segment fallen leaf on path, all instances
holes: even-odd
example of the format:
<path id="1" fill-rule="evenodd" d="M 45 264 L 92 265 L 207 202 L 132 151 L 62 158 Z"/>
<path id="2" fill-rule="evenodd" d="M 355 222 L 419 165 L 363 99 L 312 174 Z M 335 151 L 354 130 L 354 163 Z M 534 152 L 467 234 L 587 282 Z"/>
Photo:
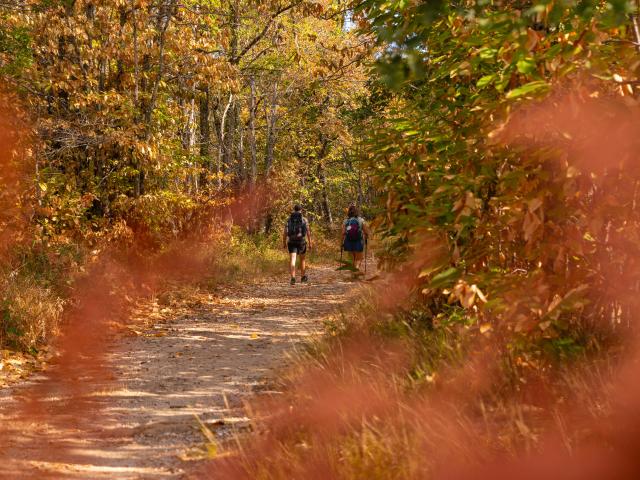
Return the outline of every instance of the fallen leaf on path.
<path id="1" fill-rule="evenodd" d="M 217 456 L 218 452 L 218 448 L 216 444 L 214 443 L 210 443 L 206 445 L 208 458 L 213 458 Z"/>
<path id="2" fill-rule="evenodd" d="M 152 334 L 146 336 L 157 337 L 165 337 L 167 334 L 167 332 L 165 331 L 161 332 L 159 332 Z"/>

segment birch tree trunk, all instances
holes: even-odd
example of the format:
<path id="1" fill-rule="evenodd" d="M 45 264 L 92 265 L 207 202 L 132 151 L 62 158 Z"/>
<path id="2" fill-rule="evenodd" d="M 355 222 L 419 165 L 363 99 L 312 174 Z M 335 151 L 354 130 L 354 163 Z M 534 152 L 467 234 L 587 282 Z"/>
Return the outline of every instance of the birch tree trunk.
<path id="1" fill-rule="evenodd" d="M 234 95 L 231 93 L 222 113 L 218 127 L 218 150 L 217 173 L 217 178 L 218 190 L 221 190 L 223 185 L 224 166 L 226 142 L 225 136 L 226 128 L 226 120 L 229 109 L 233 101 Z"/>
<path id="2" fill-rule="evenodd" d="M 233 98 L 227 109 L 226 122 L 227 126 L 226 130 L 225 141 L 223 169 L 224 173 L 233 173 L 237 172 L 237 164 L 235 156 L 235 147 L 237 131 L 237 110 L 236 106 L 237 102 L 237 98 Z"/>

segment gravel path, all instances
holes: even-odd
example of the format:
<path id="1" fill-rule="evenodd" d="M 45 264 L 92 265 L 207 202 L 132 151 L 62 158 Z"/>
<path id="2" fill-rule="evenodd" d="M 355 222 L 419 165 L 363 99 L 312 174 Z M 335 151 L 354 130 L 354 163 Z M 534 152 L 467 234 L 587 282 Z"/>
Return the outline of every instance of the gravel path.
<path id="1" fill-rule="evenodd" d="M 47 382 L 48 373 L 17 387 L 0 391 L 0 421 L 4 427 L 0 441 L 0 478 L 164 479 L 179 478 L 190 463 L 184 460 L 204 454 L 205 439 L 198 427 L 196 416 L 219 438 L 247 427 L 248 419 L 244 418 L 243 400 L 257 389 L 263 389 L 267 378 L 273 370 L 284 365 L 290 351 L 305 337 L 321 330 L 323 318 L 345 301 L 346 293 L 353 284 L 346 280 L 348 276 L 327 267 L 315 267 L 310 284 L 291 287 L 280 279 L 230 288 L 215 296 L 205 293 L 194 293 L 186 308 L 169 320 L 129 336 L 121 337 L 109 347 L 107 370 L 104 365 L 92 367 L 103 371 L 102 375 L 87 376 L 102 379 L 81 392 L 53 391 L 50 387 L 44 392 L 47 414 L 16 417 L 15 412 L 28 394 Z"/>

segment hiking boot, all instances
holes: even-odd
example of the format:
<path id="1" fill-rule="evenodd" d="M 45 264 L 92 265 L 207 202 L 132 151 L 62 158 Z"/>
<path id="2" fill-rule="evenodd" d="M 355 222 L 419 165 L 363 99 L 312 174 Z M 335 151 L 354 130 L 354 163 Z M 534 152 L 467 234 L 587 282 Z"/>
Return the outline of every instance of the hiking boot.
<path id="1" fill-rule="evenodd" d="M 295 285 L 296 282 L 295 277 L 291 277 L 290 283 L 291 285 Z"/>
<path id="2" fill-rule="evenodd" d="M 301 283 L 307 283 L 308 281 L 308 277 L 307 275 L 303 275 L 301 278 Z"/>

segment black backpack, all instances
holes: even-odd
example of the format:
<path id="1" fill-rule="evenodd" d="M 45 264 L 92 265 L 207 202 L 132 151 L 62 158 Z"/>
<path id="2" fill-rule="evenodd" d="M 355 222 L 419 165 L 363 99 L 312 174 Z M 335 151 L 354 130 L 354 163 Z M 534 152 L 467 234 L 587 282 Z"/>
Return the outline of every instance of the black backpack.
<path id="1" fill-rule="evenodd" d="M 363 239 L 362 230 L 359 220 L 355 217 L 352 217 L 347 220 L 345 228 L 346 232 L 346 239 L 353 242 L 359 241 Z"/>
<path id="2" fill-rule="evenodd" d="M 287 228 L 288 238 L 289 242 L 294 243 L 304 243 L 306 238 L 307 230 L 307 226 L 303 218 L 302 213 L 298 212 L 291 213 L 291 215 L 287 223 Z"/>

